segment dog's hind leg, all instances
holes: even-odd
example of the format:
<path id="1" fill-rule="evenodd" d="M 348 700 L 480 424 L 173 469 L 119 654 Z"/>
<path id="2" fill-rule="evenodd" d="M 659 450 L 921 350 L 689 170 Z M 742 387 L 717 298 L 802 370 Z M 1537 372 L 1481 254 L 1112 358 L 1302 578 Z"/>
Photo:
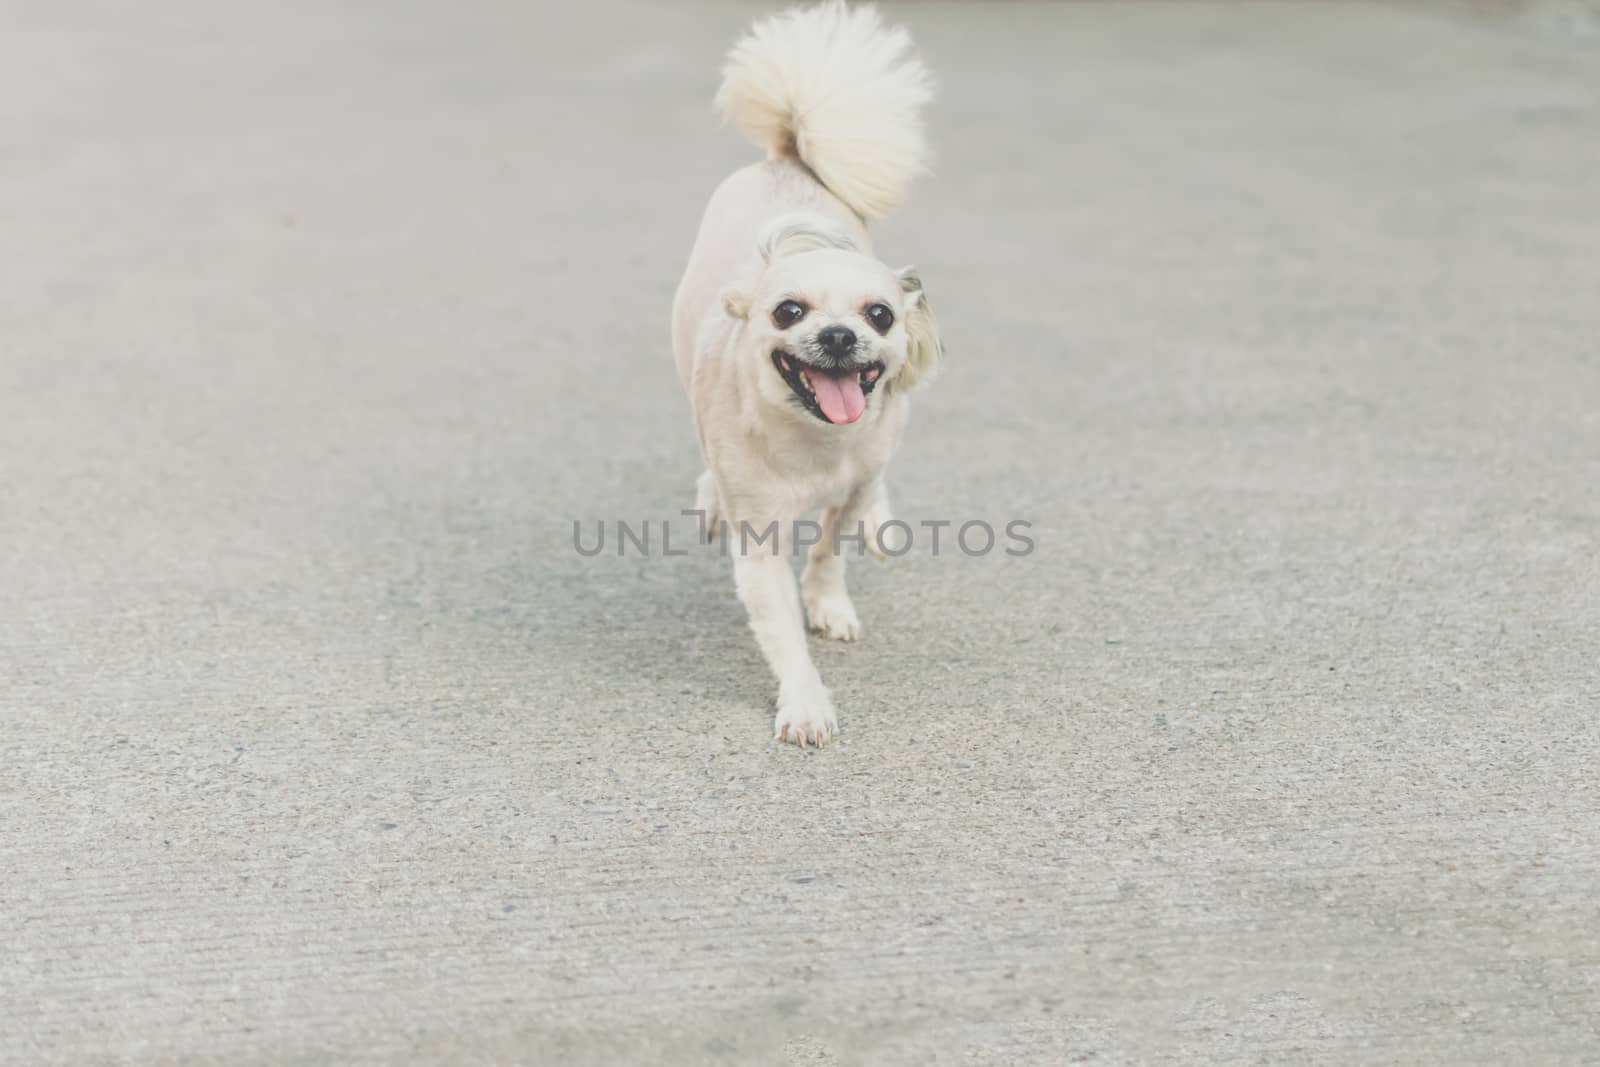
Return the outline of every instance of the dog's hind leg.
<path id="1" fill-rule="evenodd" d="M 719 491 L 713 473 L 707 468 L 699 477 L 696 484 L 696 498 L 694 510 L 699 513 L 703 541 L 710 542 L 717 538 L 722 517 Z"/>
<path id="2" fill-rule="evenodd" d="M 821 539 L 809 549 L 807 562 L 801 581 L 802 596 L 810 626 L 825 637 L 846 641 L 856 640 L 861 634 L 861 625 L 846 587 L 844 552 L 853 544 L 858 555 L 869 550 L 880 559 L 885 558 L 877 537 L 882 524 L 890 519 L 886 496 L 880 480 L 875 479 L 851 494 L 843 505 L 826 509 L 821 516 Z"/>
<path id="3" fill-rule="evenodd" d="M 880 479 L 873 492 L 861 517 L 867 549 L 880 561 L 890 558 L 890 552 L 884 547 L 886 540 L 893 537 L 894 531 L 886 531 L 885 526 L 895 520 L 893 515 L 884 485 Z M 909 547 L 909 533 L 905 543 L 893 540 L 889 543 L 900 544 L 900 551 L 892 554 L 897 555 L 903 554 Z"/>

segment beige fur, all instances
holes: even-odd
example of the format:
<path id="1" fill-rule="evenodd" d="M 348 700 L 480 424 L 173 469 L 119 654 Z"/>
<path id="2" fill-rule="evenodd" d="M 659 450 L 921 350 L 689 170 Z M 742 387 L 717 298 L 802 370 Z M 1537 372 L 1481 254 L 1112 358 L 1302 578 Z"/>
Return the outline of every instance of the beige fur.
<path id="1" fill-rule="evenodd" d="M 903 28 L 885 28 L 872 6 L 851 9 L 839 0 L 808 8 L 796 8 L 758 22 L 730 52 L 716 103 L 723 114 L 774 157 L 801 157 L 824 185 L 866 221 L 877 221 L 899 205 L 909 180 L 924 168 L 926 152 L 919 111 L 932 96 L 932 80 L 913 51 L 911 39 Z"/>
<path id="2" fill-rule="evenodd" d="M 931 375 L 941 355 L 937 328 L 914 270 L 894 271 L 874 256 L 864 222 L 891 208 L 923 161 L 917 109 L 929 94 L 928 80 L 903 30 L 882 28 L 875 12 L 828 3 L 763 21 L 732 52 L 718 101 L 744 130 L 768 145 L 772 158 L 735 172 L 713 192 L 674 303 L 672 334 L 676 364 L 690 398 L 706 470 L 697 488 L 697 506 L 732 525 L 736 584 L 758 643 L 779 684 L 775 737 L 798 745 L 823 745 L 837 730 L 836 711 L 806 648 L 805 621 L 828 637 L 854 641 L 862 630 L 844 583 L 844 552 L 835 553 L 831 535 L 810 550 L 798 590 L 788 557 L 793 520 L 820 510 L 825 531 L 867 523 L 869 534 L 890 518 L 882 475 L 907 423 L 909 387 Z M 774 350 L 811 358 L 824 327 L 847 327 L 857 339 L 848 367 L 883 368 L 857 421 L 836 424 L 805 410 L 773 363 Z M 746 551 L 736 530 L 742 521 L 758 531 L 777 521 L 782 539 L 777 557 L 768 546 Z M 791 298 L 805 305 L 805 318 L 786 328 L 774 317 L 778 305 Z M 893 326 L 881 331 L 866 316 L 876 303 L 893 311 Z"/>

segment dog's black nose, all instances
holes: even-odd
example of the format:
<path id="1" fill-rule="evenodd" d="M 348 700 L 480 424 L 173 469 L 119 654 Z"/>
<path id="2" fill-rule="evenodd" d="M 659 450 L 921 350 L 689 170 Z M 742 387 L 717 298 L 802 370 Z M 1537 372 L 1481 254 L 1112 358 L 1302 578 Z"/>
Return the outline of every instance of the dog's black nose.
<path id="1" fill-rule="evenodd" d="M 856 345 L 856 335 L 849 328 L 841 326 L 829 326 L 819 331 L 816 336 L 817 344 L 829 356 L 841 357 L 850 354 Z"/>

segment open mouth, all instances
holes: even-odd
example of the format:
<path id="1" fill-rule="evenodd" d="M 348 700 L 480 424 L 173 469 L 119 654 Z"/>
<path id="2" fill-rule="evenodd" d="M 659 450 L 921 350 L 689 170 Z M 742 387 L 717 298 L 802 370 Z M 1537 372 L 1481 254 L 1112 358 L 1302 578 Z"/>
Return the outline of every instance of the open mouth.
<path id="1" fill-rule="evenodd" d="M 833 424 L 848 424 L 858 420 L 865 409 L 867 396 L 871 394 L 884 370 L 884 365 L 879 362 L 835 368 L 822 368 L 805 363 L 782 349 L 772 351 L 772 360 L 780 375 L 804 408 L 823 421 Z"/>

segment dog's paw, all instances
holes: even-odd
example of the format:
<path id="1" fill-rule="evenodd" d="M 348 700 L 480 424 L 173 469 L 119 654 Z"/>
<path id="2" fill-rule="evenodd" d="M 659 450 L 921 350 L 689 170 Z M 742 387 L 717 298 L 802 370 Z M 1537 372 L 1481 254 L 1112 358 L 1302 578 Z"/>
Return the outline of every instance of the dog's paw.
<path id="1" fill-rule="evenodd" d="M 830 696 L 820 681 L 800 686 L 780 685 L 774 737 L 778 742 L 795 744 L 803 749 L 809 745 L 820 747 L 837 734 L 837 717 Z"/>
<path id="2" fill-rule="evenodd" d="M 862 628 L 849 596 L 842 590 L 823 592 L 806 591 L 803 597 L 806 612 L 810 627 L 824 637 L 844 641 L 855 641 L 861 636 Z"/>

